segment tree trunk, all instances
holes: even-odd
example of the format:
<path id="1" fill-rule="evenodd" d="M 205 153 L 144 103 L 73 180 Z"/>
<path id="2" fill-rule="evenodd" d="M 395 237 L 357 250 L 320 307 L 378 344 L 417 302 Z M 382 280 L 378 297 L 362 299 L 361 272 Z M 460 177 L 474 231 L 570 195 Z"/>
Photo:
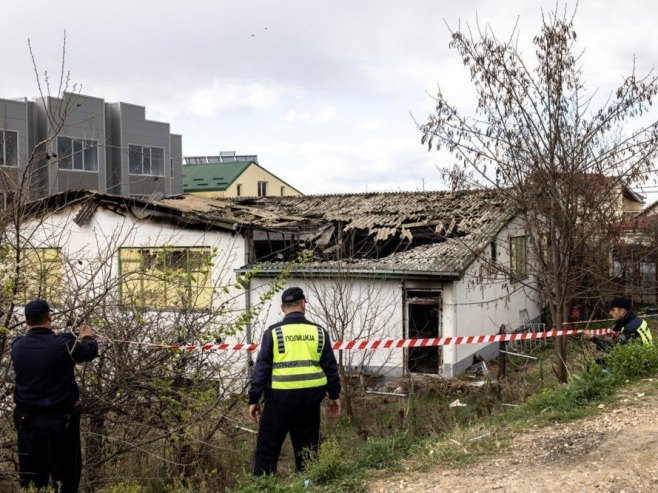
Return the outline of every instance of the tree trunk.
<path id="1" fill-rule="evenodd" d="M 85 452 L 84 469 L 86 472 L 86 491 L 95 491 L 100 486 L 100 482 L 102 475 L 102 469 L 100 465 L 103 455 L 105 430 L 104 426 L 105 420 L 105 416 L 104 412 L 92 412 L 89 416 L 89 429 L 94 433 L 87 433 L 85 441 Z"/>
<path id="2" fill-rule="evenodd" d="M 563 383 L 567 383 L 567 369 L 566 365 L 567 351 L 567 336 L 558 336 L 555 341 L 555 347 L 554 351 L 556 363 L 556 375 L 559 382 Z M 559 306 L 554 312 L 554 328 L 560 330 L 564 328 L 563 323 L 565 319 L 564 315 L 566 308 L 563 306 Z"/>

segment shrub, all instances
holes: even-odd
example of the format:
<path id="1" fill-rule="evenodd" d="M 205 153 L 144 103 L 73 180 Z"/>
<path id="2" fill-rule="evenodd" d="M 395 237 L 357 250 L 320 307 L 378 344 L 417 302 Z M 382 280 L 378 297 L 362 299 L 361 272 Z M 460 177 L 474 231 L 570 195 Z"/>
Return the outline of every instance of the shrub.
<path id="1" fill-rule="evenodd" d="M 338 443 L 334 439 L 323 441 L 317 458 L 311 457 L 307 457 L 306 468 L 304 472 L 304 476 L 316 483 L 320 484 L 330 482 L 341 476 L 345 475 L 350 465 L 350 461 L 345 461 L 345 454 L 341 449 Z"/>
<path id="2" fill-rule="evenodd" d="M 633 342 L 626 344 L 617 344 L 611 351 L 607 359 L 607 364 L 610 371 L 616 378 L 623 381 L 627 379 L 632 379 L 649 376 L 658 372 L 658 350 L 655 346 L 647 348 L 638 342 Z"/>
<path id="3" fill-rule="evenodd" d="M 123 482 L 113 485 L 104 487 L 99 490 L 99 493 L 146 493 L 147 489 L 143 486 L 133 482 Z"/>

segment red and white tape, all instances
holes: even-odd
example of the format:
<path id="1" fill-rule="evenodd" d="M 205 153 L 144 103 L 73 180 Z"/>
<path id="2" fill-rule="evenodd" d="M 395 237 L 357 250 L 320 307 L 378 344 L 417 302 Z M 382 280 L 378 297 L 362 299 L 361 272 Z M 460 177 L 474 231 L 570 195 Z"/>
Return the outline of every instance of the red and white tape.
<path id="1" fill-rule="evenodd" d="M 356 350 L 410 348 L 472 344 L 543 339 L 564 336 L 575 335 L 586 331 L 575 329 L 565 329 L 559 330 L 555 329 L 550 331 L 506 334 L 478 335 L 470 336 L 431 338 L 403 339 L 390 339 L 335 341 L 332 346 L 332 350 Z M 259 348 L 259 344 L 253 343 L 239 343 L 231 344 L 227 343 L 196 345 L 173 345 L 120 340 L 114 340 L 110 342 L 131 344 L 153 348 L 187 351 L 223 351 L 228 350 L 254 352 Z M 594 335 L 603 335 L 609 333 L 613 329 L 596 329 L 587 331 Z"/>

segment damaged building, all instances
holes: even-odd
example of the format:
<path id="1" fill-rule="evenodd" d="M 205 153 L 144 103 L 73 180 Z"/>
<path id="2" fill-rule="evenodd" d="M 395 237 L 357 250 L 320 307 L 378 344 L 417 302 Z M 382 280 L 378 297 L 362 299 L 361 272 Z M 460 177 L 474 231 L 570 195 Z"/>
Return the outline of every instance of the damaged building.
<path id="1" fill-rule="evenodd" d="M 267 296 L 273 279 L 285 272 L 287 285 L 299 285 L 307 293 L 309 318 L 327 327 L 334 340 L 360 340 L 451 337 L 496 333 L 501 324 L 514 328 L 539 320 L 540 309 L 527 268 L 526 242 L 522 219 L 498 192 L 484 190 L 463 192 L 414 192 L 219 199 L 183 195 L 159 200 L 129 199 L 92 192 L 69 192 L 50 197 L 46 205 L 52 232 L 34 247 L 54 256 L 86 257 L 103 248 L 97 241 L 125 231 L 110 263 L 111 271 L 125 277 L 118 285 L 120 302 L 148 310 L 175 311 L 178 305 L 165 275 L 161 284 L 154 284 L 153 255 L 160 253 L 167 258 L 177 255 L 189 271 L 185 293 L 196 293 L 194 310 L 209 311 L 222 304 L 225 294 L 212 288 L 228 274 L 252 272 L 245 289 L 231 296 L 236 311 L 257 308 L 258 318 L 234 338 L 239 342 L 258 342 L 265 327 L 281 319 L 279 295 Z M 450 376 L 461 372 L 472 363 L 474 356 L 493 357 L 498 347 L 481 344 L 342 352 L 338 355 L 342 362 L 361 373 L 396 376 L 409 372 L 429 373 Z M 152 277 L 147 284 L 137 278 L 145 272 Z M 78 276 L 77 268 L 61 277 Z"/>
<path id="2" fill-rule="evenodd" d="M 247 304 L 257 305 L 267 289 L 269 280 L 288 268 L 304 252 L 308 252 L 304 262 L 293 270 L 287 284 L 301 286 L 307 292 L 309 317 L 326 326 L 334 339 L 428 338 L 496 333 L 501 324 L 514 328 L 539 320 L 540 309 L 527 268 L 526 240 L 522 222 L 513 207 L 495 190 L 454 192 L 411 192 L 251 198 L 198 202 L 193 206 L 198 213 L 221 216 L 251 226 L 245 233 L 249 261 L 240 271 L 248 273 L 255 264 L 260 267 L 248 286 Z M 492 356 L 498 348 L 484 345 L 465 345 L 341 354 L 353 368 L 368 372 L 396 376 L 406 372 L 437 373 L 448 377 L 461 372 L 470 365 L 475 355 Z M 258 342 L 263 329 L 281 317 L 276 296 L 273 301 L 267 301 L 260 318 L 250 329 L 249 338 Z M 169 203 L 187 199 L 172 198 L 161 202 Z"/>

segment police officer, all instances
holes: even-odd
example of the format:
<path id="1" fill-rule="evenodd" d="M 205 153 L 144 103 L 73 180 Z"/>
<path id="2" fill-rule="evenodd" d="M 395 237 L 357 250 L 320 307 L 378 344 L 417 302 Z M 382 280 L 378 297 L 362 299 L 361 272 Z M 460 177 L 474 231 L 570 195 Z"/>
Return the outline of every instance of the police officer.
<path id="1" fill-rule="evenodd" d="M 259 421 L 259 430 L 255 454 L 254 475 L 276 474 L 278 460 L 285 437 L 289 432 L 294 452 L 297 472 L 303 470 L 306 449 L 312 454 L 317 454 L 319 438 L 321 401 L 328 395 L 328 410 L 331 417 L 339 416 L 341 410 L 339 398 L 341 386 L 337 365 L 328 334 L 323 328 L 305 319 L 306 300 L 303 291 L 297 287 L 290 287 L 283 292 L 281 309 L 285 315 L 282 321 L 269 327 L 264 333 L 251 382 L 249 393 L 249 413 L 254 420 Z M 260 401 L 264 395 L 264 405 L 262 411 Z"/>
<path id="2" fill-rule="evenodd" d="M 16 378 L 14 392 L 15 409 L 14 418 L 18 434 L 19 474 L 21 487 L 33 486 L 39 488 L 49 486 L 49 480 L 57 493 L 77 493 L 81 474 L 80 417 L 77 407 L 79 392 L 74 376 L 74 368 L 77 363 L 92 361 L 99 351 L 90 327 L 82 326 L 77 337 L 71 333 L 60 333 L 52 328 L 51 309 L 45 300 L 37 299 L 25 305 L 25 319 L 29 330 L 26 335 L 19 337 L 11 343 L 11 356 Z"/>
<path id="3" fill-rule="evenodd" d="M 616 297 L 609 301 L 605 306 L 609 313 L 610 317 L 614 320 L 612 340 L 593 336 L 590 332 L 586 331 L 583 335 L 585 339 L 589 339 L 596 344 L 597 348 L 602 351 L 606 351 L 612 348 L 616 343 L 624 344 L 632 340 L 639 340 L 645 347 L 649 347 L 653 346 L 652 334 L 646 321 L 636 315 L 631 308 L 631 300 L 620 297 Z"/>

